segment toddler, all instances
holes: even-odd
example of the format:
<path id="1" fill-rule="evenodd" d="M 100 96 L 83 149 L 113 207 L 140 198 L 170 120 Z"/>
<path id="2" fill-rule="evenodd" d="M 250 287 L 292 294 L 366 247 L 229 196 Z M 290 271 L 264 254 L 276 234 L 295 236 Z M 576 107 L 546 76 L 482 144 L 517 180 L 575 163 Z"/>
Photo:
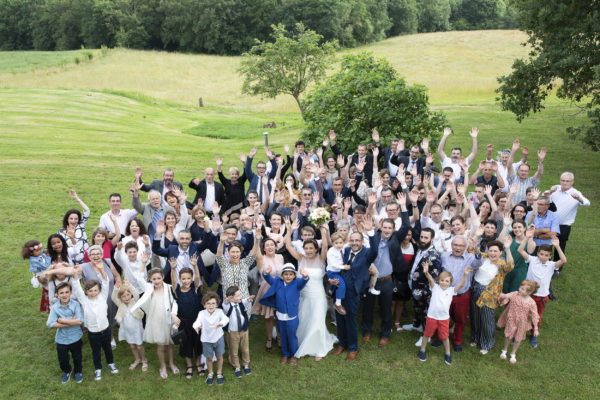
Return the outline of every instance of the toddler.
<path id="1" fill-rule="evenodd" d="M 114 287 L 111 298 L 118 308 L 115 319 L 120 326 L 118 339 L 121 341 L 125 340 L 129 344 L 134 357 L 134 361 L 128 368 L 133 371 L 141 362 L 143 372 L 147 371 L 148 367 L 148 362 L 145 355 L 145 350 L 143 346 L 143 327 L 142 320 L 144 313 L 139 309 L 132 312 L 131 310 L 135 304 L 139 299 L 139 294 L 135 287 L 126 278 L 121 287 L 117 281 Z"/>

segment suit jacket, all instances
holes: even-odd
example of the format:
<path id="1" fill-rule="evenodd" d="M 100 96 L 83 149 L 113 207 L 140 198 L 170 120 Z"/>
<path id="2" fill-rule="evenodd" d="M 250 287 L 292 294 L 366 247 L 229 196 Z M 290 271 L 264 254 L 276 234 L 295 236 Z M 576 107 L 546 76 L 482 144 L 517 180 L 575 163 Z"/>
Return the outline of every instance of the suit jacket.
<path id="1" fill-rule="evenodd" d="M 387 170 L 390 161 L 394 155 L 397 155 L 399 157 L 408 157 L 410 154 L 409 150 L 405 149 L 400 152 L 396 154 L 392 152 L 391 148 L 388 147 L 381 150 L 378 156 L 378 162 L 381 162 L 382 157 L 383 159 L 383 163 L 380 168 L 386 168 Z"/>
<path id="2" fill-rule="evenodd" d="M 196 191 L 196 195 L 193 202 L 195 205 L 200 197 L 204 201 L 206 198 L 207 188 L 207 184 L 205 179 L 201 180 L 198 185 L 194 184 L 193 180 L 192 178 L 188 186 Z M 222 184 L 214 180 L 215 192 L 215 201 L 221 206 L 225 205 L 225 195 L 224 188 Z M 221 213 L 225 211 L 223 207 Z"/>
<path id="3" fill-rule="evenodd" d="M 405 168 L 408 170 L 410 162 L 410 157 L 403 157 L 393 156 L 391 161 L 393 165 L 397 165 L 404 164 Z M 419 157 L 416 161 L 417 170 L 417 174 L 419 175 L 423 175 L 424 173 L 425 168 L 426 164 L 426 159 L 422 157 Z"/>
<path id="4" fill-rule="evenodd" d="M 141 203 L 139 196 L 137 197 L 132 197 L 132 206 L 142 215 L 142 219 L 143 223 L 147 230 L 151 224 L 153 220 L 156 210 L 148 203 Z M 162 206 L 164 212 L 169 211 L 175 211 L 172 206 L 167 205 Z"/>
<path id="5" fill-rule="evenodd" d="M 406 263 L 402 254 L 401 244 L 407 235 L 408 231 L 410 228 L 410 220 L 407 212 L 402 212 L 401 215 L 402 223 L 401 228 L 393 233 L 389 240 L 388 246 L 390 259 L 392 266 L 394 275 L 398 275 L 403 272 L 407 276 Z M 378 249 L 381 238 L 381 231 L 378 230 L 374 236 L 375 240 L 374 241 L 375 249 Z M 404 279 L 405 283 L 406 279 Z"/>
<path id="6" fill-rule="evenodd" d="M 370 265 L 375 259 L 377 255 L 377 247 L 375 247 L 375 236 L 369 236 L 370 248 L 363 247 L 357 254 L 354 259 L 349 270 L 342 270 L 340 273 L 347 287 L 352 286 L 358 294 L 365 292 L 368 286 L 370 277 L 368 271 Z M 350 248 L 346 248 L 343 255 L 344 264 L 348 264 L 350 258 L 351 250 Z"/>
<path id="7" fill-rule="evenodd" d="M 160 239 L 154 239 L 152 246 L 152 252 L 158 255 L 167 258 L 167 262 L 163 271 L 165 276 L 170 276 L 171 271 L 171 267 L 168 259 L 175 258 L 176 260 L 180 253 L 178 245 L 170 245 L 166 248 L 160 247 Z M 195 254 L 198 256 L 198 268 L 201 275 L 205 276 L 204 272 L 206 270 L 201 257 L 201 253 L 212 245 L 212 241 L 215 240 L 213 235 L 207 235 L 207 240 L 206 240 L 199 244 L 195 242 L 191 242 L 188 250 L 190 257 Z"/>
<path id="8" fill-rule="evenodd" d="M 293 318 L 297 316 L 300 296 L 300 292 L 305 286 L 309 279 L 298 278 L 286 285 L 281 277 L 278 276 L 274 278 L 269 274 L 263 272 L 263 277 L 271 286 L 261 299 L 260 303 L 264 305 L 276 308 L 280 313 L 287 313 L 289 317 Z"/>
<path id="9" fill-rule="evenodd" d="M 252 170 L 252 166 L 253 158 L 247 156 L 246 163 L 244 168 L 244 172 L 249 182 L 249 185 L 247 193 L 251 190 L 256 190 L 258 193 L 258 187 L 262 178 L 256 174 Z M 272 179 L 274 179 L 277 172 L 277 165 L 274 158 L 269 161 L 272 167 L 268 176 L 269 180 L 267 185 L 270 192 L 272 189 L 270 181 Z"/>
<path id="10" fill-rule="evenodd" d="M 373 172 L 373 155 L 368 153 L 365 157 L 365 161 L 366 163 L 363 172 L 364 179 L 365 179 L 369 186 L 372 186 L 372 181 L 371 183 Z M 349 158 L 344 155 L 345 159 L 350 163 L 350 166 L 354 166 L 358 163 L 359 157 L 356 153 Z M 336 157 L 342 153 L 337 144 L 331 146 L 331 148 Z"/>
<path id="11" fill-rule="evenodd" d="M 142 183 L 142 185 L 141 190 L 147 192 L 151 190 L 156 190 L 160 192 L 161 196 L 162 197 L 164 186 L 164 181 L 162 180 L 153 180 L 151 184 L 149 185 L 143 183 L 141 179 L 140 178 L 140 183 Z M 181 190 L 183 190 L 183 187 L 181 183 L 174 181 L 173 182 L 173 186 L 177 187 Z"/>

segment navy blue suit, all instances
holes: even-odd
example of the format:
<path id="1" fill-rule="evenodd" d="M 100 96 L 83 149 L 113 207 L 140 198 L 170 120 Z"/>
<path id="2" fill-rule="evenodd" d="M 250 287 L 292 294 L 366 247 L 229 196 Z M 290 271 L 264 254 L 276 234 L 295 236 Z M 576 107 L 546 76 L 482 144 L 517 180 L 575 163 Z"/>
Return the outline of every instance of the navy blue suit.
<path id="1" fill-rule="evenodd" d="M 298 348 L 298 342 L 296 332 L 299 324 L 298 315 L 300 292 L 305 286 L 309 279 L 296 279 L 286 285 L 281 277 L 272 278 L 270 274 L 263 273 L 264 280 L 271 285 L 271 286 L 261 299 L 260 303 L 267 306 L 276 308 L 279 313 L 286 313 L 289 317 L 294 319 L 283 321 L 277 319 L 277 325 L 281 339 L 281 345 L 283 357 L 293 357 Z"/>
<path id="2" fill-rule="evenodd" d="M 346 315 L 341 315 L 336 311 L 337 330 L 339 343 L 341 347 L 354 351 L 358 351 L 358 325 L 357 318 L 360 301 L 360 294 L 367 290 L 369 281 L 369 274 L 368 270 L 370 265 L 375 259 L 377 255 L 377 247 L 375 247 L 375 236 L 369 236 L 370 247 L 368 249 L 364 247 L 357 253 L 352 262 L 350 270 L 342 270 L 340 273 L 346 285 L 346 295 L 342 303 L 346 311 Z M 343 256 L 344 263 L 348 265 L 351 253 L 351 249 L 347 247 Z"/>
<path id="3" fill-rule="evenodd" d="M 152 246 L 152 252 L 158 255 L 167 258 L 167 262 L 165 266 L 164 273 L 165 276 L 170 276 L 171 271 L 171 267 L 168 260 L 174 257 L 176 260 L 179 255 L 179 245 L 170 245 L 164 249 L 160 245 L 160 239 L 154 239 Z M 198 256 L 198 269 L 202 276 L 206 270 L 201 257 L 201 253 L 212 245 L 212 241 L 215 240 L 213 235 L 207 235 L 207 240 L 206 240 L 199 244 L 195 242 L 191 242 L 188 249 L 190 257 L 195 254 Z"/>

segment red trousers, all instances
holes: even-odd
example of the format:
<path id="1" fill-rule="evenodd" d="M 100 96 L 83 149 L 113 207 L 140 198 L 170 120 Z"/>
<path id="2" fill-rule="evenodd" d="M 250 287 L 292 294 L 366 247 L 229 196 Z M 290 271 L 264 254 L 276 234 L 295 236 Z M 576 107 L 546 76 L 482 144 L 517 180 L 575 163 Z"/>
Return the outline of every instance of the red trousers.
<path id="1" fill-rule="evenodd" d="M 535 301 L 537 308 L 538 316 L 539 314 L 538 329 L 539 329 L 541 325 L 542 315 L 545 309 L 545 305 L 547 304 L 548 300 L 548 296 L 542 297 L 533 295 L 531 296 L 534 301 Z M 531 332 L 533 333 L 533 329 Z"/>
<path id="2" fill-rule="evenodd" d="M 454 296 L 450 308 L 450 315 L 453 315 L 455 323 L 454 326 L 454 331 L 452 337 L 452 341 L 454 345 L 462 345 L 463 339 L 462 338 L 466 324 L 469 311 L 470 302 L 471 298 L 471 292 L 467 290 L 466 294 Z"/>

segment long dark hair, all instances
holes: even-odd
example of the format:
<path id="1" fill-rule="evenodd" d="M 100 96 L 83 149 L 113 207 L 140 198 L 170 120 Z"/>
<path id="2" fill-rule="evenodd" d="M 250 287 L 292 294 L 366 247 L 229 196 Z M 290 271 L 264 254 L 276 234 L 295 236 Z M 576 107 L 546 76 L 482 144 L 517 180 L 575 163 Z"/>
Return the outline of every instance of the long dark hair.
<path id="1" fill-rule="evenodd" d="M 78 223 L 81 221 L 82 217 L 82 215 L 80 211 L 76 209 L 69 209 L 65 214 L 63 218 L 63 228 L 66 229 L 68 225 L 68 219 L 71 214 L 76 214 L 78 217 Z"/>
<path id="2" fill-rule="evenodd" d="M 58 234 L 53 234 L 48 237 L 47 244 L 47 249 L 52 261 L 55 262 L 58 260 L 58 256 L 60 255 L 61 261 L 68 262 L 68 246 L 64 237 Z M 62 250 L 59 255 L 52 247 L 51 244 L 52 239 L 54 239 L 57 238 L 62 242 Z"/>

